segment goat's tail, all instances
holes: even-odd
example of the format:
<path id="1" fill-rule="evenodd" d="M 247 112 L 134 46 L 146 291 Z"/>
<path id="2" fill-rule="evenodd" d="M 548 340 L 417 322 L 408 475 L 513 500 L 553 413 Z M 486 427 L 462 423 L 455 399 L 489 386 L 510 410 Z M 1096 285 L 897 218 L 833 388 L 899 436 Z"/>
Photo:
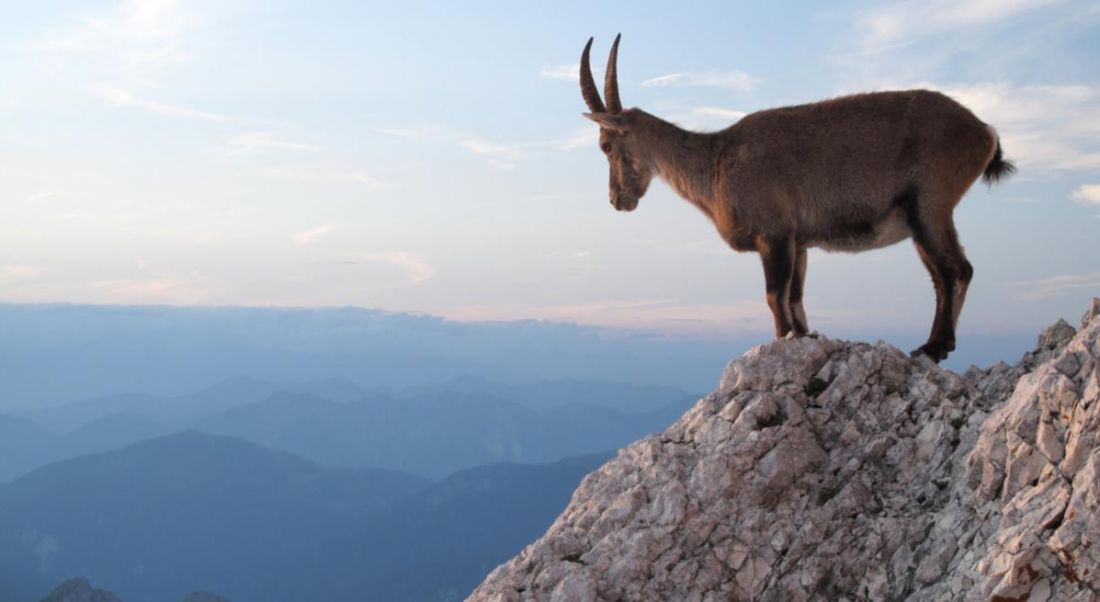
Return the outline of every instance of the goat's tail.
<path id="1" fill-rule="evenodd" d="M 982 178 L 988 185 L 992 185 L 1001 181 L 1007 178 L 1017 171 L 1015 164 L 1004 157 L 999 137 L 994 129 L 989 127 L 996 140 L 996 147 L 992 156 L 983 173 Z"/>

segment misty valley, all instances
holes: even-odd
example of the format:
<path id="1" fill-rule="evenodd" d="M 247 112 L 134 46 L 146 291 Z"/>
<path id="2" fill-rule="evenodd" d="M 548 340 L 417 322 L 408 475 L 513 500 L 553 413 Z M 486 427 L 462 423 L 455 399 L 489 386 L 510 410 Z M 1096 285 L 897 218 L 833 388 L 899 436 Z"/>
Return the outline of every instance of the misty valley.
<path id="1" fill-rule="evenodd" d="M 360 311 L 210 310 L 9 305 L 0 307 L 3 402 L 0 406 L 0 601 L 39 600 L 66 579 L 79 576 L 127 601 L 179 601 L 192 591 L 214 592 L 234 602 L 317 600 L 459 600 L 494 568 L 545 531 L 584 477 L 629 442 L 667 427 L 698 397 L 685 386 L 648 384 L 626 372 L 676 354 L 675 345 L 634 340 L 588 343 L 595 333 L 538 324 L 459 326 L 431 319 Z M 574 360 L 583 344 L 614 359 L 598 365 L 610 374 L 628 375 L 620 382 L 592 380 Z M 513 358 L 478 357 L 493 338 L 508 342 Z M 265 352 L 249 350 L 249 340 L 277 341 Z M 361 337 L 358 349 L 341 349 L 341 338 Z M 92 397 L 69 397 L 80 383 Z M 277 352 L 300 359 L 280 366 Z M 309 358 L 314 347 L 338 351 Z M 217 380 L 188 388 L 204 374 Z M 375 360 L 388 349 L 386 371 Z M 550 350 L 562 360 L 537 360 Z M 278 372 L 286 379 L 257 378 Z"/>
<path id="2" fill-rule="evenodd" d="M 180 397 L 118 395 L 0 417 L 0 555 L 0 581 L 7 600 L 37 599 L 63 578 L 80 575 L 128 600 L 177 600 L 193 590 L 213 590 L 233 600 L 374 599 L 459 600 L 493 568 L 540 534 L 562 509 L 582 477 L 606 460 L 616 448 L 666 426 L 691 404 L 693 395 L 673 388 L 576 381 L 550 381 L 528 385 L 501 385 L 473 378 L 384 394 L 367 390 L 346 379 L 286 384 L 235 378 Z"/>
<path id="3" fill-rule="evenodd" d="M 234 602 L 320 600 L 458 600 L 466 596 L 490 571 L 543 533 L 565 506 L 582 478 L 612 457 L 617 449 L 671 424 L 707 389 L 728 359 L 760 340 L 751 333 L 739 340 L 680 337 L 539 321 L 459 323 L 428 316 L 351 308 L 312 309 L 0 304 L 0 601 L 37 601 L 68 578 L 81 577 L 125 601 L 177 602 L 192 591 L 214 592 Z M 54 598 L 63 599 L 84 583 L 64 583 Z M 991 339 L 986 347 L 1004 349 L 1004 339 Z"/>

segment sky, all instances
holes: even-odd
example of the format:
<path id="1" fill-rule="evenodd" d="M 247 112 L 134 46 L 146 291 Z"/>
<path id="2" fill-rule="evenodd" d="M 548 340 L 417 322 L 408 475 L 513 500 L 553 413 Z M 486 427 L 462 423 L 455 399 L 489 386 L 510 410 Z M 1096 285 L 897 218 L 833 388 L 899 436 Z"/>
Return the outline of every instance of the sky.
<path id="1" fill-rule="evenodd" d="M 993 189 L 977 183 L 957 210 L 956 223 L 976 272 L 959 332 L 1031 332 L 1061 316 L 1074 319 L 1100 288 L 1100 8 L 1095 2 L 944 0 L 899 3 L 739 2 L 690 3 L 676 10 L 661 2 L 591 3 L 316 2 L 236 0 L 6 2 L 0 36 L 0 302 L 285 306 L 351 306 L 426 313 L 457 320 L 540 319 L 705 335 L 771 331 L 758 256 L 729 251 L 703 216 L 662 184 L 655 184 L 634 213 L 616 213 L 607 202 L 607 169 L 577 86 L 577 61 L 586 39 L 595 35 L 594 68 L 599 79 L 611 39 L 622 32 L 619 68 L 622 101 L 693 129 L 719 129 L 756 110 L 871 90 L 923 87 L 944 90 L 997 128 L 1019 174 Z M 932 286 L 910 243 L 856 255 L 811 252 L 805 302 L 812 328 L 827 332 L 927 332 L 934 305 Z"/>

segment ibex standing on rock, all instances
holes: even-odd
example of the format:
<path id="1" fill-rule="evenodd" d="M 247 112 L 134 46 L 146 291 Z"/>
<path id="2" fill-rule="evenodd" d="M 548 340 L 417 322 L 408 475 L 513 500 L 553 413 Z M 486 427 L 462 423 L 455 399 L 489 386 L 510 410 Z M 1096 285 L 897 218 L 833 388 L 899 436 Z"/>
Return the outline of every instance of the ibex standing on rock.
<path id="1" fill-rule="evenodd" d="M 776 336 L 807 334 L 808 327 L 802 301 L 808 248 L 854 252 L 884 247 L 911 237 L 936 289 L 936 310 L 930 336 L 912 355 L 924 354 L 938 362 L 955 348 L 955 327 L 974 271 L 957 239 L 952 210 L 979 176 L 991 184 L 1013 173 L 1014 165 L 1004 159 L 996 132 L 959 103 L 942 94 L 925 90 L 866 93 L 803 105 L 759 111 L 718 132 L 690 132 L 636 108 L 622 110 L 616 75 L 619 39 L 615 37 L 606 72 L 603 104 L 588 64 L 592 38 L 584 48 L 580 68 L 581 92 L 591 112 L 584 115 L 600 125 L 600 146 L 610 162 L 610 201 L 617 210 L 632 211 L 656 174 L 712 220 L 723 239 L 736 251 L 757 251 L 763 260 L 768 304 L 774 316 Z"/>

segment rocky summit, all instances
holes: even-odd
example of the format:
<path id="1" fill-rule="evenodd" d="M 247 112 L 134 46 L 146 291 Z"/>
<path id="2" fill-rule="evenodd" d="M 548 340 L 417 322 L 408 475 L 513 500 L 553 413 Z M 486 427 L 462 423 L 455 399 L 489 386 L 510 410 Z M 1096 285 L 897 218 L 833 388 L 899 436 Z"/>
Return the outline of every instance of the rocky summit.
<path id="1" fill-rule="evenodd" d="M 468 599 L 477 601 L 818 600 L 1100 600 L 1100 524 L 1100 300 L 1093 300 L 1078 331 L 1063 320 L 1041 333 L 1038 347 L 1015 365 L 1000 364 L 961 375 L 907 355 L 886 343 L 869 344 L 810 337 L 784 340 L 755 348 L 725 368 L 718 391 L 704 398 L 665 432 L 637 441 L 583 480 L 568 506 L 543 537 L 491 573 Z"/>

